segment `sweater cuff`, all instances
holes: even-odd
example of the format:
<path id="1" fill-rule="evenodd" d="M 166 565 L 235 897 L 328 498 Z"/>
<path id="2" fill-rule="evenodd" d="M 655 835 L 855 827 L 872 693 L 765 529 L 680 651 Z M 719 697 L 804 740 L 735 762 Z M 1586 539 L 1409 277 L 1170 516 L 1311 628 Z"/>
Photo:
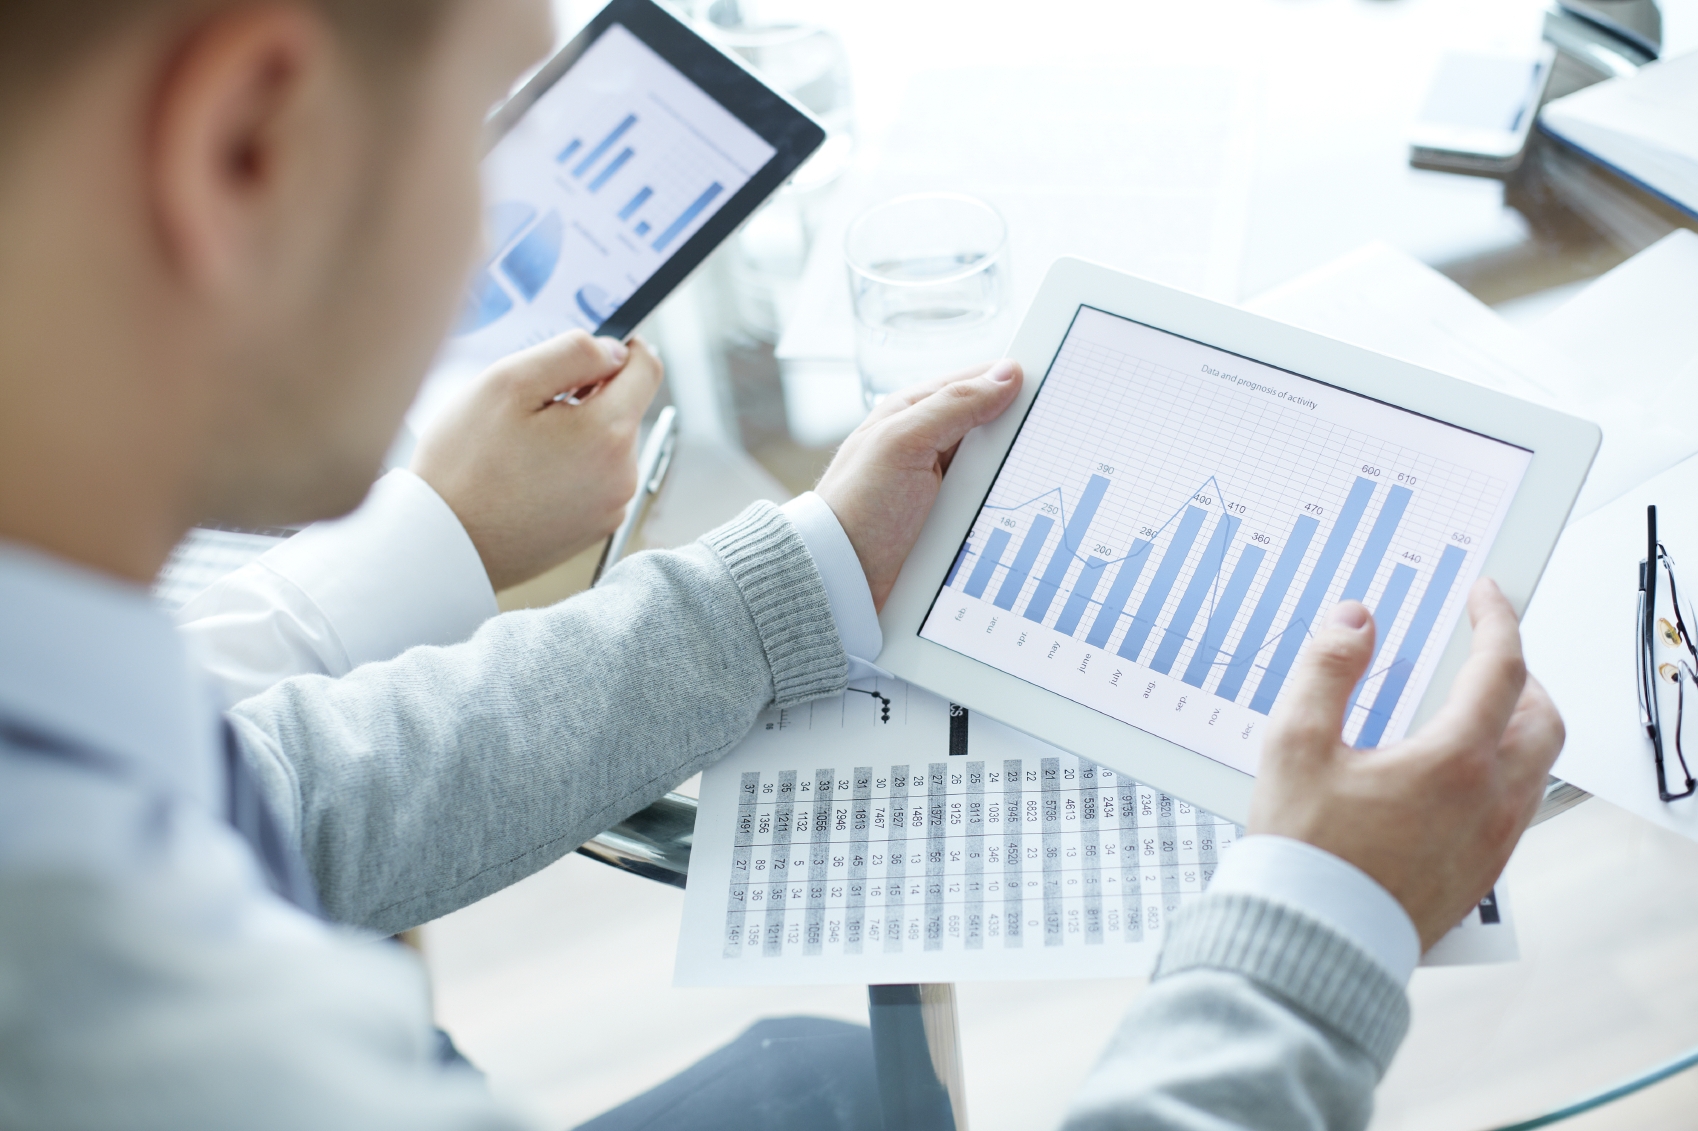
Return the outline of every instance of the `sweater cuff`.
<path id="1" fill-rule="evenodd" d="M 786 706 L 844 691 L 849 663 L 835 626 L 825 586 L 800 534 L 786 516 L 772 503 L 756 502 L 734 521 L 706 535 L 704 540 L 718 553 L 738 586 L 759 633 L 772 676 L 775 706 Z"/>
<path id="2" fill-rule="evenodd" d="M 1249 894 L 1223 894 L 1203 897 L 1171 918 L 1154 978 L 1158 980 L 1197 968 L 1219 969 L 1241 975 L 1363 1048 L 1383 1075 L 1409 1027 L 1410 1010 L 1404 990 L 1369 954 L 1318 920 L 1284 904 Z"/>

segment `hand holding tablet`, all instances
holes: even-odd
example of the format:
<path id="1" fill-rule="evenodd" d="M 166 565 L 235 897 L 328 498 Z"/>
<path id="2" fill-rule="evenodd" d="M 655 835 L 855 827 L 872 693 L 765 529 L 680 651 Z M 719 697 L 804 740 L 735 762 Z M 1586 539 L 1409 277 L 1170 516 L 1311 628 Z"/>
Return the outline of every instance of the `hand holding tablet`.
<path id="1" fill-rule="evenodd" d="M 821 145 L 826 134 L 805 112 L 650 0 L 614 0 L 490 118 L 490 148 L 484 159 L 485 255 L 473 275 L 464 305 L 413 418 L 417 429 L 444 395 L 496 361 L 574 328 L 612 338 L 624 338 Z"/>
<path id="2" fill-rule="evenodd" d="M 1518 612 L 1529 597 L 1599 442 L 1594 425 L 1204 300 L 1071 259 L 1054 266 L 1011 349 L 1028 373 L 1027 387 L 1005 417 L 967 438 L 881 619 L 887 644 L 880 663 L 901 676 L 1212 809 L 1242 820 L 1268 717 L 1316 620 L 1341 599 L 1365 600 L 1381 624 L 1377 652 L 1346 713 L 1345 739 L 1361 747 L 1393 741 L 1434 709 L 1468 649 L 1463 610 L 1474 577 L 1493 575 Z"/>

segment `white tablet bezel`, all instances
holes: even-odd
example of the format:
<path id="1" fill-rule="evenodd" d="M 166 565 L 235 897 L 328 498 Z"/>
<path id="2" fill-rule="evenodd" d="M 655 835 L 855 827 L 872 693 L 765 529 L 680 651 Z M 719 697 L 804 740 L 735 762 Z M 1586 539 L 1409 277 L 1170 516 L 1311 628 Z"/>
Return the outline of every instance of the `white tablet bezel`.
<path id="1" fill-rule="evenodd" d="M 1008 349 L 1027 374 L 1021 393 L 1004 415 L 965 438 L 942 485 L 940 495 L 880 616 L 885 645 L 877 663 L 894 674 L 1070 751 L 1085 755 L 1240 824 L 1246 820 L 1254 777 L 919 636 L 921 627 L 1081 305 L 1095 308 L 1516 445 L 1534 454 L 1481 572 L 1495 579 L 1519 614 L 1524 610 L 1566 521 L 1602 437 L 1596 424 L 1257 315 L 1079 259 L 1063 258 L 1053 265 Z M 1465 617 L 1446 646 L 1413 720 L 1417 726 L 1436 710 L 1468 651 L 1470 631 Z"/>

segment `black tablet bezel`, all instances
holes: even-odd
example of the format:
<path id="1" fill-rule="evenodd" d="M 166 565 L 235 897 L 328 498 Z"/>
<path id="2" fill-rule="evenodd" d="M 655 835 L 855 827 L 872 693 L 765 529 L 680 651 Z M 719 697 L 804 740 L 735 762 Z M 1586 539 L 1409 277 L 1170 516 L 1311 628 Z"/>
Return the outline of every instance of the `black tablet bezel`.
<path id="1" fill-rule="evenodd" d="M 777 150 L 773 157 L 659 267 L 595 332 L 599 335 L 624 339 L 721 243 L 809 158 L 825 140 L 825 131 L 803 109 L 753 75 L 749 70 L 650 0 L 613 0 L 490 117 L 485 138 L 487 154 L 609 27 L 619 23 Z"/>

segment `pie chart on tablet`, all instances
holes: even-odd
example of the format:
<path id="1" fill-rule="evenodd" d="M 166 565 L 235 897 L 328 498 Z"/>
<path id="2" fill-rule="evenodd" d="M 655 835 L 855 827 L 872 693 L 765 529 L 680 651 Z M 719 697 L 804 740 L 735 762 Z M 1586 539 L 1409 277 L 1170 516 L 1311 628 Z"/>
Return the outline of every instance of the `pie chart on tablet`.
<path id="1" fill-rule="evenodd" d="M 493 324 L 512 311 L 535 300 L 552 277 L 559 262 L 564 228 L 559 212 L 552 210 L 543 213 L 523 202 L 511 201 L 497 203 L 486 211 L 485 222 L 490 252 L 473 277 L 454 335 L 465 336 Z"/>

